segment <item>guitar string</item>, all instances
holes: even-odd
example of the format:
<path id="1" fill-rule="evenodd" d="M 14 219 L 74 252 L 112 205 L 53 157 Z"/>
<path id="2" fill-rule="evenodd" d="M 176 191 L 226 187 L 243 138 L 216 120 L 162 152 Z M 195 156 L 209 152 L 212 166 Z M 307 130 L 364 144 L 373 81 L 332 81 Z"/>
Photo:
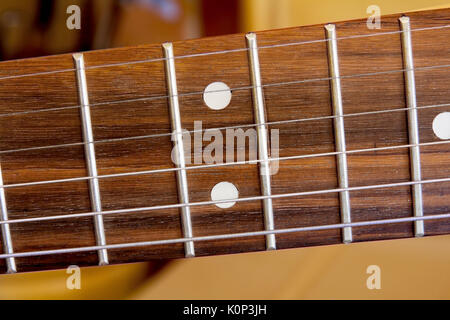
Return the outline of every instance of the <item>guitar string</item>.
<path id="1" fill-rule="evenodd" d="M 450 106 L 450 103 L 443 103 L 445 104 L 440 104 L 412 107 L 400 108 L 380 110 L 345 114 L 343 115 L 335 115 L 305 118 L 292 119 L 286 120 L 272 121 L 256 124 L 246 124 L 202 129 L 198 130 L 184 130 L 182 134 L 203 133 L 209 131 L 220 131 L 229 129 L 250 128 L 261 126 L 267 126 L 280 125 L 303 122 L 312 121 L 328 120 L 342 117 L 343 118 L 370 115 L 399 112 L 402 112 L 415 109 L 419 110 L 445 107 Z M 4 154 L 20 152 L 41 150 L 66 147 L 81 146 L 88 144 L 94 144 L 118 142 L 133 140 L 149 139 L 154 138 L 171 136 L 175 133 L 165 133 L 145 135 L 126 137 L 103 139 L 101 139 L 89 142 L 78 142 L 62 144 L 51 145 L 22 148 L 4 150 L 0 151 L 0 155 Z"/>
<path id="2" fill-rule="evenodd" d="M 88 144 L 94 144 L 119 141 L 143 139 L 149 138 L 170 136 L 174 133 L 169 132 L 164 133 L 138 136 L 115 138 L 97 140 L 92 142 L 77 142 L 61 144 L 23 148 L 10 149 L 6 150 L 1 150 L 0 154 L 47 149 L 63 147 L 78 146 Z M 245 124 L 239 125 L 205 129 L 201 131 L 212 130 L 220 130 L 240 128 L 261 126 L 263 125 L 280 124 L 313 120 L 331 119 L 335 116 L 323 116 L 325 117 L 306 118 L 302 118 L 269 122 L 261 124 Z M 260 87 L 269 87 L 296 84 L 301 83 L 327 80 L 328 81 L 334 79 L 331 77 L 326 78 L 320 78 L 277 83 L 263 85 Z M 400 69 L 402 70 L 385 71 L 373 73 L 359 74 L 347 76 L 342 76 L 339 78 L 352 78 L 376 75 L 390 73 L 396 73 L 408 71 L 408 69 Z M 158 97 L 135 99 L 124 100 L 108 102 L 96 104 L 92 104 L 89 106 L 94 106 L 141 101 L 145 99 L 155 100 L 161 98 L 159 95 Z M 25 112 L 0 114 L 0 117 L 4 116 L 47 111 L 47 110 L 56 111 L 62 109 L 68 109 L 81 108 L 78 104 L 77 106 L 64 107 Z M 359 115 L 381 113 L 393 111 L 405 111 L 411 108 L 398 108 L 400 109 L 384 110 L 372 112 L 349 114 L 350 115 Z M 431 69 L 446 68 L 450 67 L 450 64 L 446 65 L 432 66 L 414 69 L 415 71 L 420 70 L 427 70 Z M 429 105 L 428 106 L 416 107 L 418 109 L 422 108 L 439 107 L 447 106 L 447 104 Z M 252 86 L 251 86 L 232 89 L 235 90 L 252 89 Z M 187 130 L 184 132 L 191 133 L 200 132 L 198 130 Z M 224 90 L 212 90 L 207 92 L 221 92 Z M 190 93 L 190 95 L 197 94 L 202 94 L 200 91 L 195 93 Z M 171 96 L 165 96 L 163 98 L 168 98 Z"/>
<path id="3" fill-rule="evenodd" d="M 345 114 L 343 115 L 335 115 L 295 119 L 272 121 L 256 124 L 243 124 L 239 125 L 208 128 L 197 130 L 183 130 L 183 134 L 188 134 L 212 131 L 243 128 L 249 128 L 261 126 L 267 126 L 280 125 L 303 122 L 312 121 L 328 120 L 342 117 L 343 118 L 387 113 L 402 112 L 415 109 L 417 110 L 437 108 L 450 106 L 450 103 L 439 104 L 413 107 L 400 108 L 380 110 Z M 51 145 L 39 146 L 33 147 L 2 150 L 0 151 L 0 155 L 4 154 L 20 152 L 41 150 L 66 147 L 79 146 L 90 144 L 96 144 L 136 140 L 172 136 L 174 132 L 170 133 L 165 133 L 145 135 L 126 137 L 103 139 L 101 139 L 89 142 L 79 142 Z"/>
<path id="4" fill-rule="evenodd" d="M 91 103 L 87 106 L 92 107 L 119 104 L 123 104 L 133 102 L 143 102 L 167 99 L 173 97 L 182 97 L 198 95 L 202 95 L 205 93 L 219 93 L 228 91 L 228 89 L 214 89 L 216 90 L 199 91 L 184 93 L 180 93 L 177 95 L 166 95 L 152 96 L 128 99 L 116 100 L 93 103 Z M 340 76 L 339 79 L 346 79 L 359 78 L 380 75 L 402 73 L 408 71 L 419 71 L 446 68 L 450 67 L 450 64 L 445 64 L 443 65 L 439 65 L 409 68 L 374 72 Z M 66 110 L 80 108 L 80 105 L 72 105 L 70 106 L 56 107 L 14 112 L 0 114 L 0 117 L 4 117 L 22 115 L 37 113 L 57 111 L 60 110 Z M 335 77 L 322 77 L 320 78 L 314 78 L 265 84 L 256 87 L 264 88 L 268 87 L 285 86 L 297 84 L 325 81 L 336 79 Z M 239 87 L 231 88 L 229 90 L 233 92 L 253 89 L 255 86 L 243 86 Z"/>
<path id="5" fill-rule="evenodd" d="M 420 221 L 437 220 L 450 218 L 450 213 L 445 213 L 441 214 L 429 215 L 421 217 L 411 217 L 373 220 L 358 222 L 335 224 L 306 227 L 297 227 L 278 229 L 271 231 L 256 231 L 237 233 L 213 235 L 209 236 L 201 236 L 189 238 L 180 238 L 137 242 L 105 245 L 103 246 L 91 246 L 71 248 L 22 252 L 10 254 L 0 254 L 0 259 L 4 259 L 13 257 L 17 258 L 56 254 L 76 253 L 90 251 L 94 251 L 104 249 L 120 249 L 145 246 L 174 244 L 187 242 L 191 241 L 196 242 L 202 241 L 221 240 L 232 239 L 246 237 L 264 236 L 270 234 L 282 234 L 298 232 L 316 231 L 345 228 L 346 227 L 359 227 L 408 222 Z"/>
<path id="6" fill-rule="evenodd" d="M 342 192 L 347 191 L 357 191 L 384 188 L 400 187 L 421 184 L 439 183 L 450 182 L 450 177 L 447 178 L 443 178 L 414 181 L 407 181 L 383 184 L 353 187 L 341 188 L 327 189 L 289 193 L 279 194 L 274 194 L 266 196 L 254 196 L 241 198 L 221 200 L 217 200 L 194 202 L 170 204 L 159 205 L 143 207 L 107 210 L 91 212 L 77 213 L 62 215 L 47 216 L 30 218 L 22 218 L 0 221 L 0 225 L 5 224 L 24 223 L 31 222 L 80 218 L 85 217 L 124 214 L 128 214 L 146 211 L 162 210 L 186 207 L 203 206 L 234 202 L 244 202 L 268 199 L 289 198 L 295 197 L 317 195 Z"/>
<path id="7" fill-rule="evenodd" d="M 328 39 L 319 39 L 315 40 L 310 40 L 279 44 L 268 45 L 258 46 L 258 50 L 263 49 L 267 49 L 292 46 L 321 43 L 331 41 Z M 212 55 L 242 52 L 250 50 L 247 48 L 239 48 L 235 49 L 232 49 L 217 51 L 194 54 L 175 56 L 174 59 L 183 59 L 196 57 L 200 57 Z M 167 60 L 169 58 L 157 58 L 153 59 L 147 59 L 122 63 L 117 63 L 94 66 L 89 67 L 89 69 L 93 69 L 107 67 L 112 67 L 126 65 L 138 64 L 152 62 L 158 62 Z M 407 31 L 398 30 L 394 31 L 375 33 L 364 35 L 354 35 L 341 37 L 337 37 L 336 40 L 345 40 L 363 38 L 378 36 L 393 35 L 402 33 Z M 435 30 L 449 28 L 450 25 L 442 25 L 444 26 L 427 27 L 423 28 L 411 29 L 411 31 L 422 31 Z"/>
<path id="8" fill-rule="evenodd" d="M 297 232 L 314 231 L 337 229 L 348 227 L 359 227 L 397 223 L 420 221 L 445 219 L 450 218 L 450 213 L 437 214 L 417 217 L 394 218 L 390 219 L 372 220 L 360 222 L 343 223 L 305 227 L 296 227 L 266 231 L 256 231 L 237 233 L 213 235 L 209 236 L 203 236 L 188 238 L 180 238 L 161 240 L 147 241 L 115 244 L 70 248 L 47 250 L 32 251 L 6 254 L 0 254 L 0 259 L 39 256 L 46 255 L 59 254 L 76 253 L 90 251 L 95 251 L 103 249 L 120 249 L 144 246 L 161 245 L 180 243 L 191 241 L 195 242 L 204 241 L 232 239 L 244 237 L 264 236 L 270 234 L 281 234 Z"/>
<path id="9" fill-rule="evenodd" d="M 164 61 L 168 58 L 154 58 L 118 63 L 105 64 L 94 66 L 86 66 L 85 69 L 94 69 L 111 67 L 129 65 Z M 75 71 L 74 67 L 65 69 L 24 74 L 15 75 L 0 77 L 0 81 L 3 80 L 26 77 L 47 75 Z M 247 51 L 249 48 L 239 48 L 235 49 L 232 49 L 201 53 L 176 56 L 173 59 L 182 59 L 205 56 L 230 53 Z M 364 38 L 389 35 L 400 34 L 407 31 L 400 30 L 395 31 L 366 34 L 353 35 L 335 38 L 338 41 L 352 39 Z M 330 41 L 329 39 L 318 39 L 314 40 L 302 41 L 280 44 L 267 45 L 258 47 L 258 49 L 266 49 L 290 46 L 310 44 L 325 42 Z M 426 27 L 422 28 L 410 29 L 409 31 L 413 32 L 437 30 L 449 28 L 450 25 L 441 25 L 443 26 Z"/>
<path id="10" fill-rule="evenodd" d="M 220 163 L 200 165 L 195 165 L 182 168 L 175 167 L 171 168 L 165 168 L 139 171 L 125 172 L 120 173 L 91 176 L 87 176 L 49 180 L 44 180 L 0 185 L 0 188 L 13 188 L 60 183 L 63 183 L 96 179 L 117 178 L 141 175 L 146 175 L 171 172 L 185 170 L 196 170 L 228 166 L 251 164 L 256 164 L 264 161 L 256 159 L 255 160 L 231 162 Z M 443 141 L 438 141 L 415 144 L 409 144 L 362 149 L 348 150 L 346 151 L 310 154 L 293 156 L 270 158 L 269 157 L 268 162 L 320 157 L 327 156 L 332 156 L 342 154 L 364 153 L 364 152 L 393 150 L 418 146 L 428 146 L 449 144 L 450 140 L 445 140 Z"/>

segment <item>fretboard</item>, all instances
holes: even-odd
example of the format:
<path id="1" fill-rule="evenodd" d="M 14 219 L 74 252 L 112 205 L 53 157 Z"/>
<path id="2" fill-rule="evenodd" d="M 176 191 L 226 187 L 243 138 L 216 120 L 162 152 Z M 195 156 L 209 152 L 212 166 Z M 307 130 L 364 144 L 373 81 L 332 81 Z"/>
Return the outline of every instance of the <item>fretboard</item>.
<path id="1" fill-rule="evenodd" d="M 0 66 L 0 169 L 1 237 L 0 272 L 18 272 L 59 268 L 75 265 L 81 266 L 212 255 L 437 235 L 450 233 L 450 9 L 381 17 L 381 29 L 369 29 L 365 19 L 336 23 L 167 43 L 2 62 Z"/>

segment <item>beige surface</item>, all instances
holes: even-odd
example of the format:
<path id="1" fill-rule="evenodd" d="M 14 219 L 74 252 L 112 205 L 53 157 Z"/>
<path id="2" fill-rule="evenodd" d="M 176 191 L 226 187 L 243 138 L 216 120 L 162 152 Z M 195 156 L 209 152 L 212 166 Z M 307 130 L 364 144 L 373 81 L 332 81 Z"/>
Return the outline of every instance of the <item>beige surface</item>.
<path id="1" fill-rule="evenodd" d="M 257 30 L 323 23 L 342 20 L 357 19 L 370 16 L 366 12 L 367 7 L 371 5 L 376 5 L 380 7 L 381 15 L 427 9 L 447 7 L 450 6 L 450 1 L 446 0 L 339 0 L 241 0 L 243 13 L 242 18 L 242 28 L 246 31 L 253 30 Z"/>
<path id="2" fill-rule="evenodd" d="M 223 256 L 177 261 L 153 279 L 147 281 L 128 298 L 134 299 L 393 299 L 397 298 L 412 299 L 450 299 L 450 236 L 440 236 L 427 238 L 377 242 L 280 251 Z M 366 285 L 366 281 L 369 276 L 366 272 L 368 265 L 378 265 L 381 270 L 381 290 L 369 290 Z"/>
<path id="3" fill-rule="evenodd" d="M 411 239 L 319 247 L 201 258 L 174 261 L 154 277 L 146 279 L 147 264 L 135 264 L 82 269 L 82 290 L 66 290 L 66 280 L 68 276 L 64 271 L 42 272 L 0 276 L 0 299 L 112 299 L 305 299 L 450 299 L 450 235 L 417 239 Z M 381 270 L 381 290 L 369 290 L 366 286 L 368 275 L 366 270 L 369 265 L 378 265 Z"/>
<path id="4" fill-rule="evenodd" d="M 66 281 L 69 275 L 64 270 L 6 275 L 0 275 L 0 299 L 123 299 L 138 287 L 144 283 L 149 267 L 145 264 L 131 264 L 127 265 L 120 265 L 101 267 L 81 268 L 81 290 L 69 290 L 66 286 Z"/>

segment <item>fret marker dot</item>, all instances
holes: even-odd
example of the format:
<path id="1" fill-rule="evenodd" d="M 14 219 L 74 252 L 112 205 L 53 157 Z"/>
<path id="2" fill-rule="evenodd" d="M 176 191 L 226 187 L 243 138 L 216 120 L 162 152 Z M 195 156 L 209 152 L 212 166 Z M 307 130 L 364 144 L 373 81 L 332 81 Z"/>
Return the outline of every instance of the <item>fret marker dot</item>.
<path id="1" fill-rule="evenodd" d="M 239 195 L 237 189 L 234 184 L 233 184 L 229 182 L 220 182 L 213 187 L 211 191 L 211 199 L 212 201 L 237 199 Z M 224 202 L 215 204 L 217 207 L 222 208 L 230 208 L 237 202 L 233 201 L 231 202 Z"/>
<path id="2" fill-rule="evenodd" d="M 228 106 L 231 100 L 232 94 L 230 89 L 226 83 L 220 82 L 213 82 L 206 87 L 204 91 L 203 98 L 206 105 L 210 108 L 214 110 L 219 110 L 223 109 Z"/>
<path id="3" fill-rule="evenodd" d="M 432 126 L 435 135 L 440 139 L 445 140 L 450 139 L 450 112 L 443 112 L 439 114 L 438 114 L 433 121 Z"/>

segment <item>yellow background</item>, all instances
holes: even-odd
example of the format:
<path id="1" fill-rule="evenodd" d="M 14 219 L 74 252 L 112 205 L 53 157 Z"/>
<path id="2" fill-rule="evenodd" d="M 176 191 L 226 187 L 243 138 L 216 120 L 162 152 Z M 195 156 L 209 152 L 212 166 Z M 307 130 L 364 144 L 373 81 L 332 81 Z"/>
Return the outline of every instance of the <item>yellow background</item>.
<path id="1" fill-rule="evenodd" d="M 48 299 L 111 298 L 154 299 L 339 299 L 355 298 L 372 299 L 394 298 L 417 299 L 450 299 L 450 236 L 436 237 L 311 248 L 191 259 L 174 261 L 154 277 L 147 278 L 147 264 L 139 264 L 88 268 L 82 269 L 82 290 L 66 290 L 66 270 L 0 276 L 0 298 Z M 382 14 L 388 14 L 430 8 L 450 6 L 448 1 L 427 0 L 389 1 L 384 0 L 370 1 L 354 0 L 350 1 L 312 0 L 299 1 L 291 0 L 242 0 L 241 31 L 286 27 L 367 17 L 366 8 L 373 4 L 380 6 Z M 381 290 L 369 290 L 366 286 L 366 268 L 370 265 L 378 265 L 381 269 Z"/>

